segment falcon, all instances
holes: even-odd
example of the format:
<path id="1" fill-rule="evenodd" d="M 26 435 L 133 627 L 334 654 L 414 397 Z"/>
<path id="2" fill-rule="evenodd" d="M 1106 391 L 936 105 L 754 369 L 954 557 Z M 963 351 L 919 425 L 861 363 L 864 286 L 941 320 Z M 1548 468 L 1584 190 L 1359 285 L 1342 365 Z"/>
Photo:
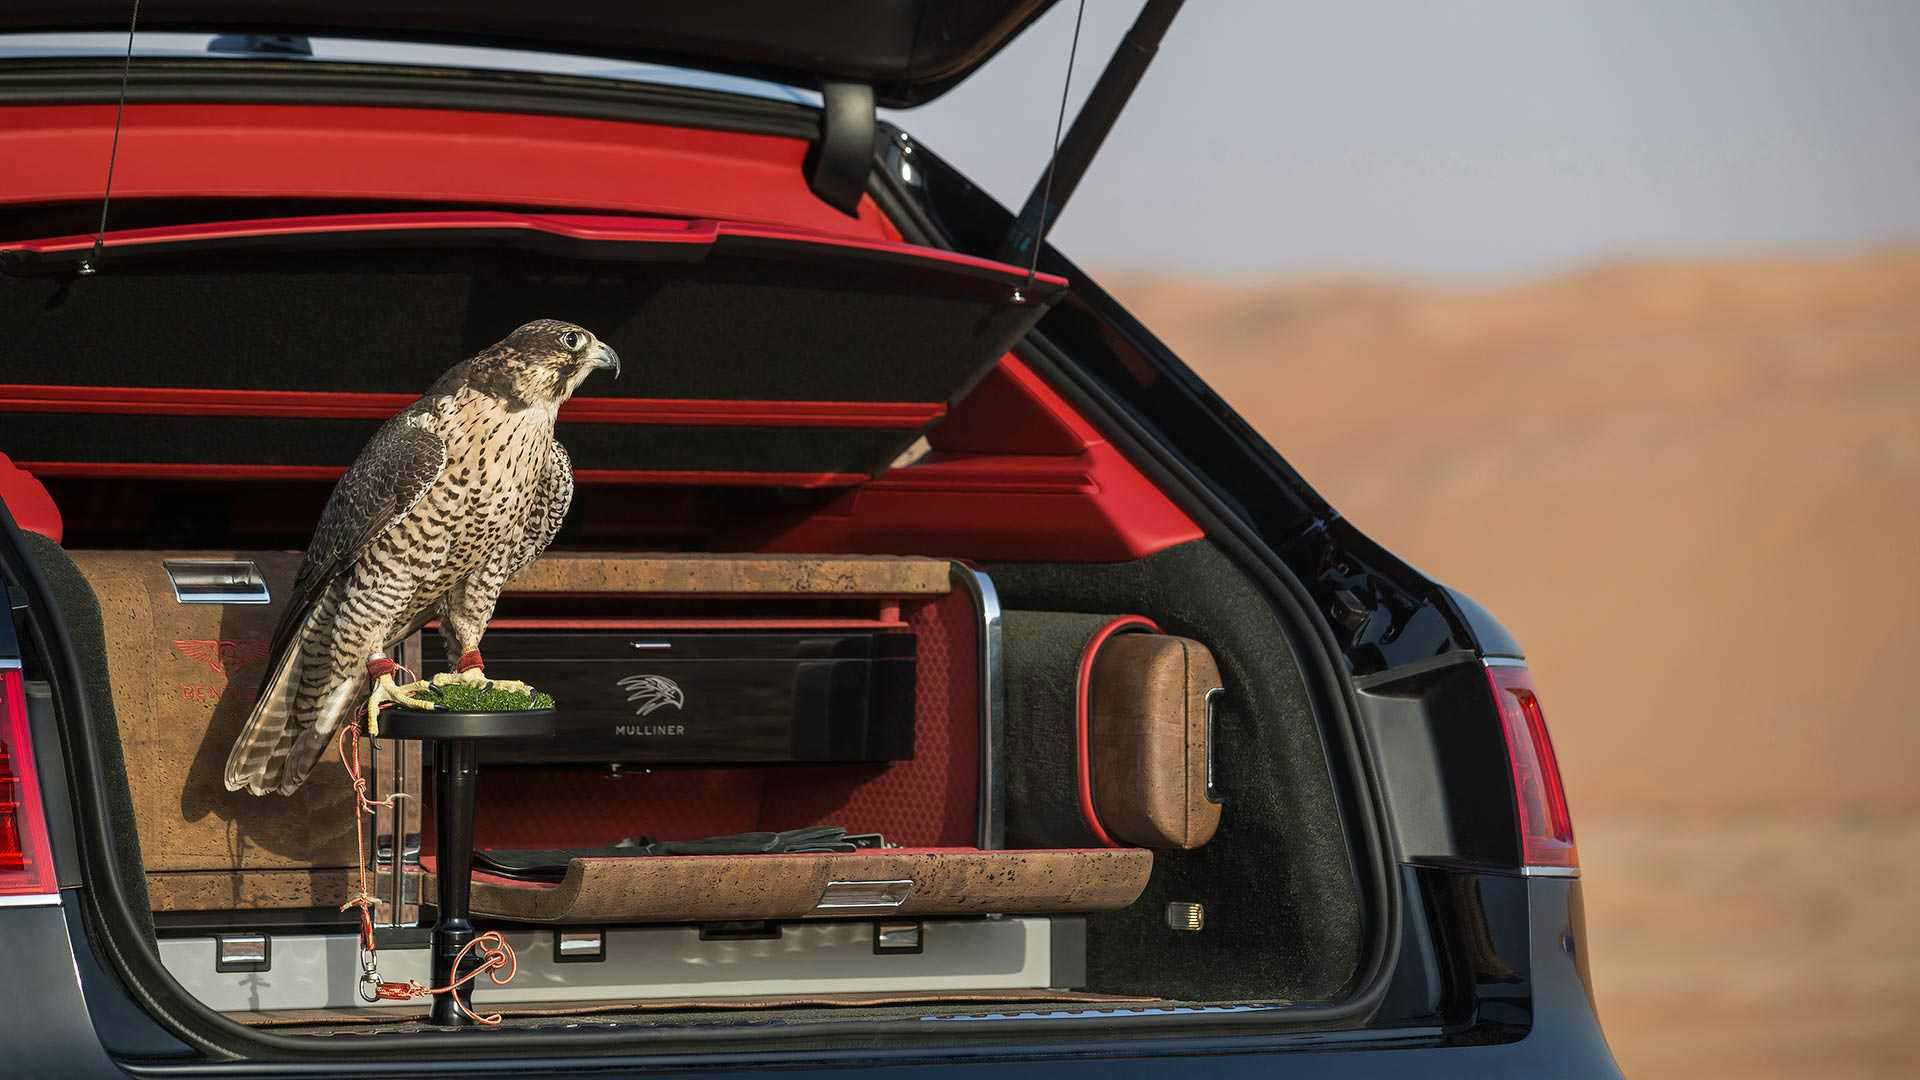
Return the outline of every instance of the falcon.
<path id="1" fill-rule="evenodd" d="M 332 491 L 268 650 L 269 665 L 259 697 L 226 763 L 227 789 L 291 795 L 308 776 L 338 725 L 363 698 L 371 732 L 383 705 L 432 709 L 419 695 L 428 683 L 397 684 L 387 648 L 437 618 L 453 670 L 433 681 L 487 684 L 479 645 L 503 587 L 550 544 L 570 504 L 574 482 L 568 454 L 552 435 L 557 410 L 589 375 L 601 369 L 620 375 L 617 353 L 579 325 L 543 319 L 526 324 L 496 344 L 450 369 L 421 397 L 382 425 Z M 524 684 L 499 681 L 494 686 L 524 690 Z"/>

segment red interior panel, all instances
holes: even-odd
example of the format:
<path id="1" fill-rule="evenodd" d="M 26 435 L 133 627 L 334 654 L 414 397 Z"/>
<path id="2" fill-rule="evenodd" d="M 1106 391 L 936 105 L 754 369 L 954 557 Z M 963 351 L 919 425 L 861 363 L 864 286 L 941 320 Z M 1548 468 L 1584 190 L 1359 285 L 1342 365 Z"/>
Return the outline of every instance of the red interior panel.
<path id="1" fill-rule="evenodd" d="M 33 475 L 18 468 L 4 453 L 0 451 L 0 504 L 4 504 L 21 529 L 38 533 L 56 542 L 62 540 L 63 524 L 60 512 L 44 485 Z"/>
<path id="2" fill-rule="evenodd" d="M 161 387 L 106 387 L 35 384 L 0 384 L 0 412 L 53 412 L 57 413 L 367 419 L 384 420 L 411 403 L 416 395 L 366 392 L 223 390 Z M 759 401 L 584 397 L 571 398 L 558 411 L 561 420 L 578 423 L 799 427 L 864 427 L 897 428 L 925 426 L 940 418 L 947 411 L 941 403 L 914 402 Z"/>
<path id="3" fill-rule="evenodd" d="M 1010 355 L 928 436 L 935 452 L 908 467 L 892 469 L 803 518 L 783 523 L 759 541 L 759 549 L 778 552 L 863 551 L 1010 560 L 1119 561 L 1136 559 L 1204 535 L 1198 526 L 1022 362 Z"/>
<path id="4" fill-rule="evenodd" d="M 759 828 L 779 831 L 815 824 L 841 824 L 856 832 L 882 831 L 889 842 L 911 846 L 955 847 L 976 845 L 980 770 L 978 673 L 978 622 L 969 597 L 957 591 L 939 600 L 910 606 L 907 621 L 918 637 L 914 759 L 882 766 L 794 767 L 768 771 Z"/>
<path id="5" fill-rule="evenodd" d="M 898 234 L 866 197 L 853 218 L 826 205 L 807 187 L 802 167 L 808 143 L 795 138 L 601 120 L 430 109 L 287 105 L 127 105 L 114 180 L 114 198 L 296 198 L 386 200 L 571 208 L 778 223 L 847 236 L 896 241 Z M 113 137 L 114 105 L 17 106 L 0 109 L 0 161 L 36 162 L 35 168 L 0 171 L 0 203 L 91 201 L 100 197 L 103 156 Z"/>

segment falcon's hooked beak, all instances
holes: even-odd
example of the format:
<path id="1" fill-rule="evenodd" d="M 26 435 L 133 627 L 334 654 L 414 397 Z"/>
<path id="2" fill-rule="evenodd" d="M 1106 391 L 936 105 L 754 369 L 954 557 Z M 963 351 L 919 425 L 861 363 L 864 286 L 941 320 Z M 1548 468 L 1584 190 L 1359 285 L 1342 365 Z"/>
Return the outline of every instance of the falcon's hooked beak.
<path id="1" fill-rule="evenodd" d="M 612 347 L 603 342 L 596 342 L 594 354 L 589 366 L 595 369 L 601 369 L 610 370 L 613 378 L 618 379 L 621 369 L 621 362 L 619 356 Z"/>

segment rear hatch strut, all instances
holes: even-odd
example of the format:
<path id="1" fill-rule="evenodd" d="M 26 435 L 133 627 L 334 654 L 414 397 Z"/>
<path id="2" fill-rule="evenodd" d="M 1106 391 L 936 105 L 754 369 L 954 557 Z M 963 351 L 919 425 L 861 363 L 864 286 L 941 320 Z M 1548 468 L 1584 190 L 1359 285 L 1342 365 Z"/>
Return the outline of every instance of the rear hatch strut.
<path id="1" fill-rule="evenodd" d="M 1014 222 L 997 257 L 1004 262 L 1025 265 L 1055 223 L 1157 53 L 1158 46 L 1185 0 L 1149 0 L 1121 41 L 1033 189 Z"/>

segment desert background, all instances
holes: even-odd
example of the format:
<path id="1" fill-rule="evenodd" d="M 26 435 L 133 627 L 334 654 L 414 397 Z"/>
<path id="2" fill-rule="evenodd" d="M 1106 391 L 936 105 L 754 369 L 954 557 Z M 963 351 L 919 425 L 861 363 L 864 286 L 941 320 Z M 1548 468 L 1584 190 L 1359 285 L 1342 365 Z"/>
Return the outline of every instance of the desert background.
<path id="1" fill-rule="evenodd" d="M 1505 621 L 1528 651 L 1565 776 L 1583 865 L 1592 970 L 1602 1019 L 1619 1063 L 1631 1077 L 1907 1077 L 1920 1070 L 1920 933 L 1912 913 L 1920 859 L 1920 707 L 1904 685 L 1920 649 L 1920 248 L 1834 257 L 1611 262 L 1501 285 L 1441 286 L 1346 278 L 1248 282 L 1118 274 L 1107 284 L 1353 521 L 1423 570 L 1469 593 Z"/>

